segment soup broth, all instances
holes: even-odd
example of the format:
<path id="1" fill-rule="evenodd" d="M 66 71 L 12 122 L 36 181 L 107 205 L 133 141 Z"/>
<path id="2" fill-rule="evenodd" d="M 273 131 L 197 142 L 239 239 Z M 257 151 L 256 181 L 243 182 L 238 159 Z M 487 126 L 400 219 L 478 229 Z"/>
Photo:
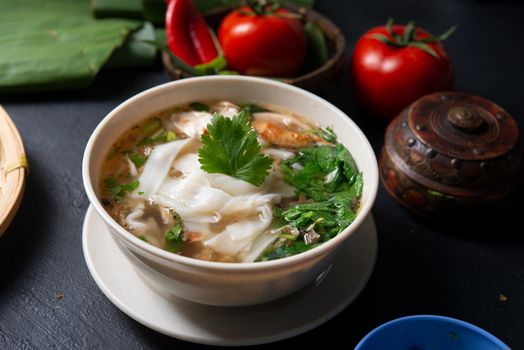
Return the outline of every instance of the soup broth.
<path id="1" fill-rule="evenodd" d="M 150 244 L 177 254 L 199 259 L 223 262 L 248 262 L 272 260 L 297 254 L 313 248 L 329 240 L 347 227 L 357 215 L 362 189 L 362 176 L 348 150 L 336 140 L 336 134 L 329 128 L 322 128 L 302 117 L 274 107 L 251 104 L 238 105 L 225 101 L 208 101 L 179 106 L 161 112 L 132 127 L 115 142 L 105 157 L 102 167 L 99 186 L 102 204 L 110 215 L 125 229 Z"/>

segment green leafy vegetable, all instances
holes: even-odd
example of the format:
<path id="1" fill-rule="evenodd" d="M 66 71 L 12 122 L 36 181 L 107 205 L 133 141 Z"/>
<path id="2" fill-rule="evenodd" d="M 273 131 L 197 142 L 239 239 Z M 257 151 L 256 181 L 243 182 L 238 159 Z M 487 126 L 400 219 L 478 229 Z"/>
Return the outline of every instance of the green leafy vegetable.
<path id="1" fill-rule="evenodd" d="M 144 146 L 163 143 L 172 141 L 176 139 L 176 135 L 174 132 L 170 131 L 164 131 L 155 136 L 156 137 L 151 136 L 147 136 L 140 140 L 137 144 L 138 147 Z"/>
<path id="2" fill-rule="evenodd" d="M 124 18 L 143 19 L 142 9 L 142 5 L 141 0 L 90 0 L 93 16 L 96 18 L 117 17 Z"/>
<path id="3" fill-rule="evenodd" d="M 238 115 L 230 119 L 216 114 L 214 116 L 211 123 L 207 125 L 208 134 L 202 136 L 202 146 L 198 152 L 201 165 L 201 169 L 209 173 L 222 173 L 248 182 L 257 186 L 262 184 L 270 169 L 273 161 L 270 157 L 261 154 L 261 147 L 257 140 L 257 136 L 250 123 L 247 114 L 241 111 Z"/>
<path id="4" fill-rule="evenodd" d="M 183 242 L 183 230 L 180 221 L 174 225 L 166 232 L 165 237 L 165 249 L 173 253 L 178 253 L 181 251 Z"/>
<path id="5" fill-rule="evenodd" d="M 270 111 L 254 103 L 248 103 L 241 106 L 241 110 L 245 112 L 251 118 L 252 118 L 254 113 L 265 112 L 266 112 Z"/>
<path id="6" fill-rule="evenodd" d="M 157 132 L 157 131 L 161 129 L 162 125 L 160 119 L 158 118 L 152 118 L 143 124 L 141 127 L 142 132 L 146 135 L 150 136 Z"/>
<path id="7" fill-rule="evenodd" d="M 336 143 L 337 139 L 337 137 L 332 128 L 328 127 L 324 128 L 313 129 L 309 131 L 310 133 L 315 134 L 321 137 L 326 141 L 332 143 Z"/>
<path id="8" fill-rule="evenodd" d="M 359 207 L 363 184 L 363 176 L 357 169 L 356 165 L 348 150 L 341 143 L 334 146 L 319 146 L 301 149 L 297 157 L 280 162 L 280 166 L 286 182 L 294 186 L 297 190 L 297 195 L 305 194 L 309 201 L 292 204 L 288 209 L 277 208 L 273 214 L 281 225 L 279 229 L 284 231 L 275 242 L 262 253 L 258 260 L 269 260 L 281 258 L 299 253 L 313 248 L 337 235 L 354 221 Z"/>
<path id="9" fill-rule="evenodd" d="M 135 152 L 127 154 L 127 156 L 134 164 L 137 168 L 138 168 L 145 164 L 146 160 L 146 158 L 137 153 L 133 153 Z"/>
<path id="10" fill-rule="evenodd" d="M 267 249 L 261 255 L 258 261 L 262 261 L 273 260 L 282 258 L 298 254 L 309 250 L 319 245 L 320 244 L 315 244 L 307 245 L 304 241 L 298 240 L 294 241 L 287 245 L 283 245 L 276 248 L 271 247 Z"/>
<path id="11" fill-rule="evenodd" d="M 142 27 L 138 30 L 131 33 L 126 39 L 122 45 L 114 50 L 108 61 L 104 64 L 103 68 L 122 68 L 149 67 L 154 65 L 157 54 L 156 48 L 143 42 L 145 40 L 158 40 L 155 29 L 152 24 L 148 22 L 144 22 Z M 92 0 L 94 1 L 99 2 L 99 0 Z"/>
<path id="12" fill-rule="evenodd" d="M 105 62 L 109 59 L 113 51 L 123 43 L 130 32 L 137 29 L 143 24 L 139 21 L 118 19 L 95 20 L 91 15 L 88 1 L 53 0 L 1 0 L 0 5 L 0 31 L 1 35 L 0 66 L 0 93 L 10 92 L 33 91 L 79 88 L 89 85 Z"/>
<path id="13" fill-rule="evenodd" d="M 307 148 L 300 150 L 299 155 L 290 159 L 281 162 L 281 170 L 284 176 L 284 180 L 297 189 L 298 194 L 303 193 L 307 195 L 307 197 L 317 201 L 327 200 L 332 193 L 349 190 L 355 181 L 358 173 L 355 162 L 350 154 L 343 145 L 339 144 L 335 146 L 318 146 Z M 299 168 L 293 166 L 295 164 L 299 165 Z"/>
<path id="14" fill-rule="evenodd" d="M 148 242 L 147 237 L 146 239 L 145 235 L 140 235 L 138 238 L 145 242 Z"/>
<path id="15" fill-rule="evenodd" d="M 130 183 L 122 183 L 118 181 L 115 177 L 108 177 L 103 181 L 104 187 L 107 193 L 109 193 L 114 201 L 119 202 L 125 197 L 127 193 L 131 192 L 139 187 L 139 182 L 140 181 L 136 180 Z"/>
<path id="16" fill-rule="evenodd" d="M 325 201 L 297 204 L 293 205 L 286 210 L 277 210 L 274 215 L 286 224 L 290 224 L 301 231 L 310 231 L 308 228 L 314 229 L 321 237 L 321 241 L 325 241 L 335 236 L 352 222 L 354 221 L 358 207 L 358 198 L 347 191 L 337 194 Z"/>

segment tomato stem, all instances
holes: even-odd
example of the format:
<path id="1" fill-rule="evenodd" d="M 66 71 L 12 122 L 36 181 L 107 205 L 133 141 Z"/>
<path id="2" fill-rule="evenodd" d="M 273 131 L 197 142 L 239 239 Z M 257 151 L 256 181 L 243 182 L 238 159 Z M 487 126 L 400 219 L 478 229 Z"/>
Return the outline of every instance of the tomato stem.
<path id="1" fill-rule="evenodd" d="M 401 36 L 397 34 L 393 33 L 393 28 L 394 22 L 393 18 L 388 18 L 386 25 L 386 29 L 389 36 L 381 34 L 372 34 L 371 37 L 391 46 L 398 47 L 404 47 L 408 46 L 415 47 L 425 52 L 438 59 L 439 57 L 435 50 L 427 44 L 430 43 L 437 43 L 445 40 L 449 38 L 457 28 L 455 25 L 439 36 L 431 36 L 416 40 L 416 33 L 417 27 L 415 21 L 410 21 L 404 28 L 404 30 Z"/>
<path id="2" fill-rule="evenodd" d="M 277 0 L 247 0 L 246 5 L 251 9 L 253 13 L 249 13 L 244 11 L 243 15 L 262 15 L 269 16 L 274 15 L 276 11 L 280 8 L 280 2 Z"/>

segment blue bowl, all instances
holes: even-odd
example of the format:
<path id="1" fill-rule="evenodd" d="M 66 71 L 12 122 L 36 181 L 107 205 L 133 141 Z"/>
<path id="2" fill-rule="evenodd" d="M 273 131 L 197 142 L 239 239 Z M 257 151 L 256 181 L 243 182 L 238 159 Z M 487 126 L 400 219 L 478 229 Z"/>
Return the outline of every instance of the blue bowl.
<path id="1" fill-rule="evenodd" d="M 386 323 L 373 330 L 362 339 L 354 350 L 510 350 L 510 348 L 493 335 L 478 327 L 463 321 L 447 317 L 428 315 L 418 315 L 405 317 L 393 320 Z"/>

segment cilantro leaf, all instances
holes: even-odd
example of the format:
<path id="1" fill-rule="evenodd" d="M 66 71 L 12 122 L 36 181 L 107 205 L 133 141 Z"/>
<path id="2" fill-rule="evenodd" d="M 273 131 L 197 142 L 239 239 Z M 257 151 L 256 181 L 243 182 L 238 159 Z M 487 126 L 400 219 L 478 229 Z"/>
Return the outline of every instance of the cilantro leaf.
<path id="1" fill-rule="evenodd" d="M 170 131 L 162 131 L 158 136 L 154 137 L 147 136 L 141 139 L 137 144 L 138 147 L 146 146 L 155 144 L 159 144 L 172 141 L 176 139 L 176 135 L 174 132 Z"/>
<path id="2" fill-rule="evenodd" d="M 182 227 L 180 223 L 176 223 L 166 232 L 165 237 L 165 249 L 173 253 L 178 253 L 182 250 L 183 240 L 183 234 L 182 236 L 183 231 Z"/>
<path id="3" fill-rule="evenodd" d="M 333 146 L 318 146 L 301 149 L 297 156 L 281 162 L 280 167 L 286 182 L 294 186 L 297 190 L 297 194 L 305 194 L 309 200 L 295 203 L 286 208 L 275 208 L 274 216 L 281 228 L 291 227 L 299 232 L 290 239 L 285 235 L 280 235 L 278 240 L 267 248 L 257 260 L 261 261 L 277 259 L 296 254 L 312 248 L 329 240 L 338 234 L 354 221 L 358 211 L 363 188 L 363 175 L 358 170 L 355 162 L 348 150 L 341 143 Z M 313 231 L 319 236 L 312 244 L 305 241 L 306 235 Z"/>
<path id="4" fill-rule="evenodd" d="M 305 193 L 307 197 L 317 201 L 327 200 L 332 193 L 347 191 L 354 185 L 358 175 L 358 171 L 355 163 L 349 151 L 340 143 L 335 146 L 318 146 L 301 149 L 298 156 L 292 158 L 281 162 L 280 164 L 284 179 L 287 183 L 295 187 L 299 193 Z M 299 164 L 302 168 L 298 171 L 292 164 Z"/>
<path id="5" fill-rule="evenodd" d="M 114 177 L 107 177 L 103 182 L 105 191 L 111 195 L 113 200 L 117 202 L 122 201 L 125 196 L 130 192 L 134 190 L 139 187 L 139 182 L 140 181 L 136 180 L 130 183 L 121 183 Z"/>
<path id="6" fill-rule="evenodd" d="M 245 181 L 257 186 L 261 185 L 268 174 L 273 161 L 270 157 L 260 154 L 261 147 L 257 140 L 257 136 L 250 123 L 246 112 L 242 111 L 231 119 L 215 114 L 211 122 L 207 127 L 208 133 L 202 136 L 202 146 L 198 152 L 201 165 L 201 169 L 209 173 L 222 173 Z"/>

